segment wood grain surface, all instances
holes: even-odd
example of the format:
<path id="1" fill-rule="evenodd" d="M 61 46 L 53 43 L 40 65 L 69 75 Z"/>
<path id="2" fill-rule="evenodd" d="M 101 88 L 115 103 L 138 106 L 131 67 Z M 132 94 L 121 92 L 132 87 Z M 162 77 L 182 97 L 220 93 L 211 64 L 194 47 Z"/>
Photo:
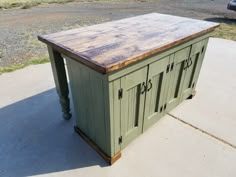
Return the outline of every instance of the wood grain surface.
<path id="1" fill-rule="evenodd" d="M 51 46 L 56 50 L 102 73 L 106 73 L 117 70 L 134 62 L 160 52 L 209 32 L 213 31 L 220 24 L 216 23 L 168 15 L 155 13 L 143 15 L 129 18 L 81 28 L 74 29 L 60 32 L 46 35 L 38 36 L 39 40 Z"/>

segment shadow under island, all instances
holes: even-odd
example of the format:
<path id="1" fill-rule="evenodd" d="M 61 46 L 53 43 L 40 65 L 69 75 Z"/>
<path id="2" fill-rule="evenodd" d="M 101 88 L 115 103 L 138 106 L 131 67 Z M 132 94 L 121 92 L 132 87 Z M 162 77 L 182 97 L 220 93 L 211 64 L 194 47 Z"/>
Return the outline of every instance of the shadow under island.
<path id="1" fill-rule="evenodd" d="M 63 120 L 58 99 L 55 88 L 36 95 L 7 106 L 0 109 L 0 176 L 6 176 L 16 177 L 36 175 L 62 171 L 98 165 L 104 167 L 108 165 L 100 156 L 73 131 L 74 122 L 72 116 L 72 120 L 68 121 Z"/>

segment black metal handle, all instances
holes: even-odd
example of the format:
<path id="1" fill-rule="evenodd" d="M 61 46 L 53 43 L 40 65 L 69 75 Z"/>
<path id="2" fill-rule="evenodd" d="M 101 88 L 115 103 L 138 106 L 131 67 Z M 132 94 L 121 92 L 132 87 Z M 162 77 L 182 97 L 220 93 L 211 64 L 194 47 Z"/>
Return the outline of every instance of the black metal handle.
<path id="1" fill-rule="evenodd" d="M 188 69 L 192 64 L 192 61 L 191 57 L 189 58 L 190 64 L 189 63 L 188 61 L 188 67 L 187 65 Z"/>
<path id="2" fill-rule="evenodd" d="M 172 72 L 174 65 L 174 63 L 171 64 L 171 69 L 170 69 Z"/>
<path id="3" fill-rule="evenodd" d="M 166 73 L 168 73 L 170 68 L 170 67 L 169 63 L 167 66 Z"/>
<path id="4" fill-rule="evenodd" d="M 186 70 L 188 66 L 188 60 L 185 60 L 184 65 L 183 71 L 184 70 Z"/>
<path id="5" fill-rule="evenodd" d="M 165 102 L 164 106 L 164 110 L 166 110 L 167 104 Z"/>
<path id="6" fill-rule="evenodd" d="M 146 86 L 144 81 L 141 86 L 141 94 L 144 94 L 146 91 Z"/>
<path id="7" fill-rule="evenodd" d="M 152 88 L 152 83 L 150 78 L 148 82 L 148 87 L 147 91 L 150 91 Z"/>
<path id="8" fill-rule="evenodd" d="M 160 112 L 164 111 L 163 110 L 163 106 L 160 107 Z"/>
<path id="9" fill-rule="evenodd" d="M 201 53 L 202 52 L 203 53 L 205 49 L 205 47 L 203 45 Z"/>

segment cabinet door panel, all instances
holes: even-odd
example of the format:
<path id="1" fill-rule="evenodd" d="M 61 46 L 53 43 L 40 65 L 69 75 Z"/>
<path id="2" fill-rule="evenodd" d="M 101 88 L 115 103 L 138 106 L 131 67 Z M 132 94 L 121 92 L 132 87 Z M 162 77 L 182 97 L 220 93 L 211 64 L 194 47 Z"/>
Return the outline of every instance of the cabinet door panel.
<path id="1" fill-rule="evenodd" d="M 136 137 L 142 132 L 143 117 L 144 105 L 145 93 L 141 94 L 142 88 L 142 84 L 147 82 L 146 81 L 147 71 L 147 67 L 140 69 L 121 78 L 121 87 L 123 90 L 123 96 L 121 100 L 121 129 L 122 141 L 121 148 L 123 148 Z"/>
<path id="2" fill-rule="evenodd" d="M 184 68 L 186 64 L 186 60 L 189 58 L 190 48 L 191 47 L 188 47 L 177 52 L 172 55 L 170 60 L 171 66 L 173 63 L 173 68 L 167 75 L 168 84 L 166 86 L 165 90 L 167 90 L 166 99 L 166 108 L 165 112 L 167 112 L 169 111 L 178 105 L 180 100 L 181 95 L 181 91 L 184 79 Z"/>
<path id="3" fill-rule="evenodd" d="M 207 43 L 207 40 L 203 40 L 205 41 L 202 41 L 192 45 L 192 47 L 190 57 L 188 63 L 188 67 L 185 72 L 185 76 L 183 85 L 182 90 L 181 102 L 183 100 L 184 100 L 189 97 L 192 93 L 196 85 L 196 82 L 199 74 L 203 59 L 204 55 L 205 48 Z"/>
<path id="4" fill-rule="evenodd" d="M 161 117 L 162 111 L 160 110 L 162 105 L 162 110 L 165 96 L 164 98 L 164 90 L 166 79 L 166 72 L 167 66 L 169 63 L 169 57 L 166 57 L 149 65 L 149 70 L 147 82 L 147 88 L 145 106 L 144 120 L 144 124 L 143 129 L 144 131 Z"/>

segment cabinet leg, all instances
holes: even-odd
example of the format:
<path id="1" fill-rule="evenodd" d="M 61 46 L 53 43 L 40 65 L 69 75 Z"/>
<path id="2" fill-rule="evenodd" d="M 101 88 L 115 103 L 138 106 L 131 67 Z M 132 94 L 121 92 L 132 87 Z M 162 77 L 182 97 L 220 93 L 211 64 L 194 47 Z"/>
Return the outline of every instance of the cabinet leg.
<path id="1" fill-rule="evenodd" d="M 62 58 L 60 53 L 53 49 L 52 47 L 48 46 L 48 50 L 51 64 L 52 69 L 55 83 L 57 92 L 59 97 L 60 102 L 62 111 L 63 113 L 63 117 L 65 120 L 69 120 L 71 118 L 70 107 L 69 92 L 68 86 L 67 79 L 64 62 L 63 58 Z"/>
<path id="2" fill-rule="evenodd" d="M 60 96 L 60 102 L 63 114 L 63 118 L 66 120 L 69 120 L 72 116 L 72 114 L 70 112 L 70 101 L 68 96 Z"/>
<path id="3" fill-rule="evenodd" d="M 191 99 L 196 95 L 196 91 L 194 90 L 192 93 L 187 99 Z"/>

